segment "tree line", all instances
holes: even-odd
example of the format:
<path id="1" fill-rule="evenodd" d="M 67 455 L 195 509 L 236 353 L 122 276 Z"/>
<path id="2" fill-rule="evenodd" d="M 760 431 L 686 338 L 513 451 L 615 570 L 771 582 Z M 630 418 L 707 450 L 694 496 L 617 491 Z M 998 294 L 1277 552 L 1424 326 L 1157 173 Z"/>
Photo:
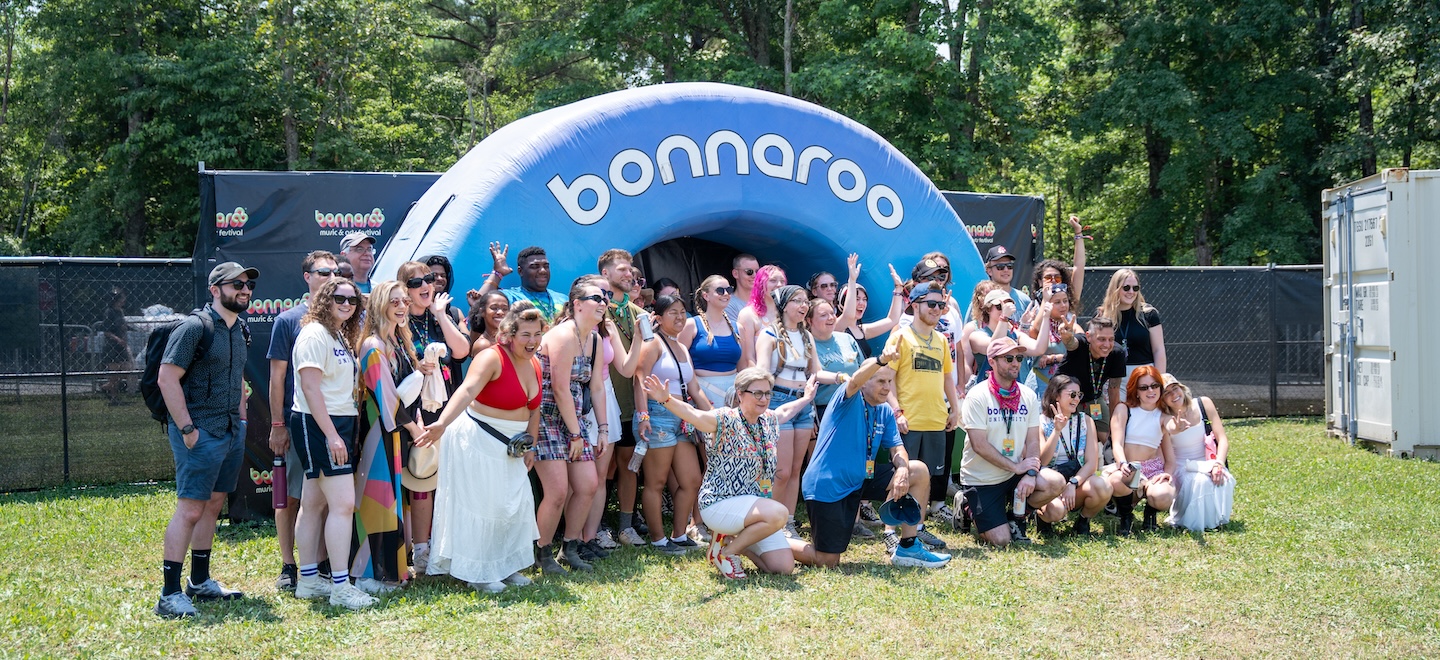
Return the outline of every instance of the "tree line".
<path id="1" fill-rule="evenodd" d="M 1440 167 L 1440 0 L 371 0 L 0 0 L 0 254 L 189 255 L 198 215 L 196 161 L 218 169 L 443 171 L 488 134 L 522 116 L 608 91 L 666 81 L 718 81 L 790 94 L 850 116 L 890 140 L 942 188 L 1045 195 L 1052 230 L 1067 235 L 1063 217 L 1077 212 L 1093 229 L 1092 263 L 1197 264 L 1314 263 L 1322 257 L 1320 191 L 1385 167 Z"/>

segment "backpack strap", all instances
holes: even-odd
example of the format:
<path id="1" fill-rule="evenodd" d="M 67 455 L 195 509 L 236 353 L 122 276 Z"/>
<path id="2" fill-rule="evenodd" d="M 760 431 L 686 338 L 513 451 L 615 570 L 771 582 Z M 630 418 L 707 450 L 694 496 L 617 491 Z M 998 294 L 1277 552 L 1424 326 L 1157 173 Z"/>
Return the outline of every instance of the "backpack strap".
<path id="1" fill-rule="evenodd" d="M 1197 399 L 1196 402 L 1201 411 L 1203 424 L 1204 428 L 1204 432 L 1207 437 L 1213 435 L 1213 429 L 1205 408 L 1203 400 Z"/>

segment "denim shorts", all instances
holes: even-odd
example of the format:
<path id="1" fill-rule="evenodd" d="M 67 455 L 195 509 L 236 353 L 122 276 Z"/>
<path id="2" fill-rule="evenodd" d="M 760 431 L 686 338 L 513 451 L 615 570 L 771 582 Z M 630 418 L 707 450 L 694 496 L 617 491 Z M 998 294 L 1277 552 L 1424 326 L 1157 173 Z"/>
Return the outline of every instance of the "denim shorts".
<path id="1" fill-rule="evenodd" d="M 679 433 L 682 420 L 667 410 L 659 403 L 648 399 L 648 411 L 650 415 L 650 431 L 647 437 L 648 441 L 648 447 L 652 449 L 674 447 L 681 441 L 692 442 L 690 436 Z M 636 436 L 639 438 L 638 421 L 636 421 Z"/>
<path id="2" fill-rule="evenodd" d="M 227 435 L 218 436 L 197 427 L 198 438 L 193 448 L 187 448 L 177 426 L 171 421 L 167 426 L 167 430 L 176 468 L 176 491 L 179 498 L 197 500 L 209 500 L 213 493 L 231 493 L 236 489 L 243 460 L 246 424 L 242 422 L 234 426 Z"/>
<path id="3" fill-rule="evenodd" d="M 790 419 L 779 426 L 780 431 L 813 429 L 816 425 L 813 413 L 813 406 L 806 406 L 803 410 Z M 800 399 L 801 390 L 793 390 L 797 394 L 790 394 L 791 389 L 780 386 L 774 386 L 773 393 L 768 409 L 774 410 L 785 404 Z"/>

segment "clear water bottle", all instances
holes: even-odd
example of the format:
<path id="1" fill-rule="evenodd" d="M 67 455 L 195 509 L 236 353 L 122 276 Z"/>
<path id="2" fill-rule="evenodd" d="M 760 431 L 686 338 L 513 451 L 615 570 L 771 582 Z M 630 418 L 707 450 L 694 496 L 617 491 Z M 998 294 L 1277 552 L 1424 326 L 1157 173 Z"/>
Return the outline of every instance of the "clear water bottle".
<path id="1" fill-rule="evenodd" d="M 641 439 L 637 439 L 636 445 L 632 457 L 629 462 L 627 467 L 631 472 L 638 473 L 648 449 L 648 441 Z"/>
<path id="2" fill-rule="evenodd" d="M 288 490 L 286 478 L 286 468 L 284 455 L 277 455 L 273 459 L 271 475 L 272 487 L 272 508 L 277 509 L 283 509 L 288 507 Z"/>
<path id="3" fill-rule="evenodd" d="M 1012 513 L 1015 518 L 1022 518 L 1025 514 L 1026 498 L 1021 496 L 1020 492 L 1017 485 L 1014 495 L 1012 505 Z"/>

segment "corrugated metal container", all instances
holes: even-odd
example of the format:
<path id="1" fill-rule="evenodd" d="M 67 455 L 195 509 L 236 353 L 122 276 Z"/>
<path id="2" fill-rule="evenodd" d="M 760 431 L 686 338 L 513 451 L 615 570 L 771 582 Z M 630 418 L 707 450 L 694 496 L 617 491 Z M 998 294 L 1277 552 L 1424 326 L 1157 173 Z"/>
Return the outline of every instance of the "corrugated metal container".
<path id="1" fill-rule="evenodd" d="M 1440 188 L 1440 170 L 1389 169 L 1322 194 L 1325 224 L 1327 427 L 1334 433 L 1398 457 L 1440 458 L 1440 333 Z M 1430 423 L 1425 425 L 1421 410 L 1431 410 Z"/>

